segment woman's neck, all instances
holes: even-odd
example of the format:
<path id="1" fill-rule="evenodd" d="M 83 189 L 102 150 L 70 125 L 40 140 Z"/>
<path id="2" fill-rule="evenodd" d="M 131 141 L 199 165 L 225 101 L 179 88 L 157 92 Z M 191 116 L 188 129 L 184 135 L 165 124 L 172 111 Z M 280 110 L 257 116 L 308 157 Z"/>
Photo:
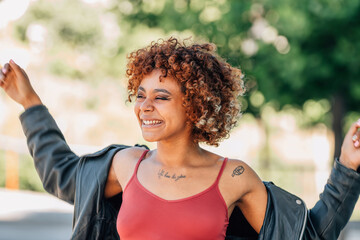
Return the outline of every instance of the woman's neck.
<path id="1" fill-rule="evenodd" d="M 158 142 L 157 145 L 156 156 L 156 160 L 167 166 L 171 167 L 188 166 L 192 166 L 201 164 L 200 161 L 203 160 L 203 156 L 206 151 L 201 148 L 198 144 L 191 141 L 179 140 L 175 142 Z"/>

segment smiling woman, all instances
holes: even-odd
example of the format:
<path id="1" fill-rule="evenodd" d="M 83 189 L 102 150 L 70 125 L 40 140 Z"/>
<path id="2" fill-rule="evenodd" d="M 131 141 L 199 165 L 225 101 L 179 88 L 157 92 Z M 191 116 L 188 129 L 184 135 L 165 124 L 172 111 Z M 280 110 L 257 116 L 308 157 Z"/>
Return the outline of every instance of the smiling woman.
<path id="1" fill-rule="evenodd" d="M 186 114 L 185 110 L 182 106 L 183 96 L 179 86 L 175 80 L 169 77 L 168 78 L 164 78 L 160 81 L 161 74 L 160 70 L 154 70 L 143 78 L 141 84 L 138 88 L 134 110 L 139 122 L 143 136 L 146 141 L 153 142 L 164 140 L 170 136 L 177 138 L 184 135 L 185 131 L 190 134 L 190 125 L 186 123 Z"/>
<path id="2" fill-rule="evenodd" d="M 207 43 L 203 44 L 191 44 L 188 46 L 174 38 L 170 38 L 169 40 L 156 42 L 147 47 L 134 52 L 128 55 L 129 60 L 127 74 L 129 81 L 128 87 L 129 95 L 129 100 L 135 96 L 144 77 L 149 74 L 155 69 L 159 72 L 160 81 L 166 77 L 170 77 L 180 86 L 182 95 L 182 104 L 186 112 L 188 124 L 192 126 L 192 135 L 194 142 L 204 142 L 208 144 L 218 146 L 218 142 L 224 138 L 229 136 L 229 132 L 235 125 L 240 112 L 240 107 L 237 97 L 246 90 L 243 87 L 242 74 L 240 70 L 232 67 L 215 54 L 215 45 Z"/>
<path id="3" fill-rule="evenodd" d="M 13 61 L 1 68 L 2 76 L 0 86 L 13 99 L 24 107 L 25 111 L 20 118 L 35 165 L 46 190 L 60 198 L 75 205 L 72 239 L 119 239 L 123 240 L 164 239 L 212 239 L 216 240 L 233 239 L 336 239 L 350 217 L 360 193 L 360 174 L 355 171 L 360 166 L 360 134 L 357 130 L 360 126 L 360 120 L 351 127 L 343 142 L 343 150 L 333 169 L 320 200 L 310 211 L 302 200 L 268 182 L 262 182 L 255 172 L 243 161 L 218 155 L 199 147 L 201 142 L 217 146 L 220 141 L 229 135 L 230 130 L 234 127 L 240 112 L 237 96 L 244 91 L 241 70 L 232 67 L 215 54 L 215 46 L 211 44 L 182 43 L 173 37 L 167 40 L 160 40 L 130 54 L 127 68 L 129 100 L 136 98 L 134 108 L 144 139 L 157 144 L 157 148 L 150 151 L 146 146 L 112 145 L 96 153 L 78 157 L 70 149 L 54 120 L 33 89 L 24 70 Z"/>

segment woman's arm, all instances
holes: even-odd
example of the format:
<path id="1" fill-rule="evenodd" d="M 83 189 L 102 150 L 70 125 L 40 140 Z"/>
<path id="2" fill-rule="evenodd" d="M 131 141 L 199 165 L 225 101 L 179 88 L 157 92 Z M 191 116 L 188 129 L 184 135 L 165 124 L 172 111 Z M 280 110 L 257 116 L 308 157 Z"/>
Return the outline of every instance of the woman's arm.
<path id="1" fill-rule="evenodd" d="M 4 90 L 7 95 L 15 101 L 23 106 L 25 110 L 33 106 L 42 104 L 42 103 L 39 97 L 32 87 L 28 77 L 24 70 L 19 66 L 11 59 L 10 62 L 6 64 L 1 70 L 0 75 L 0 87 Z"/>
<path id="2" fill-rule="evenodd" d="M 340 158 L 336 160 L 335 164 L 328 181 L 320 198 L 315 207 L 310 210 L 307 216 L 306 226 L 304 234 L 305 239 L 336 239 L 340 232 L 349 220 L 359 196 L 360 190 L 360 175 L 355 169 L 359 169 L 360 161 L 360 153 L 359 144 L 355 142 L 360 140 L 360 133 L 358 129 L 360 126 L 360 121 L 352 125 L 345 138 L 342 147 L 342 152 Z M 234 174 L 241 181 L 233 183 L 242 189 L 248 189 L 240 198 L 237 203 L 247 220 L 258 233 L 262 225 L 265 213 L 264 208 L 265 208 L 264 201 L 267 199 L 256 175 L 245 163 L 235 164 L 244 168 L 239 175 Z M 268 214 L 266 222 L 270 222 L 264 232 L 268 234 L 272 233 L 276 234 L 280 233 L 285 234 L 285 231 L 291 235 L 293 232 L 281 223 L 281 221 L 290 222 L 304 221 L 296 214 L 287 214 L 296 210 L 296 206 L 302 207 L 295 201 L 285 202 L 284 199 L 292 199 L 290 194 L 284 193 L 287 191 L 270 191 L 273 199 L 277 203 L 272 205 L 272 211 L 268 210 Z M 286 213 L 290 219 L 285 220 Z M 234 173 L 236 173 L 236 167 L 234 164 Z M 246 184 L 246 186 L 241 186 L 241 182 Z M 272 229 L 275 225 L 279 228 Z M 272 219 L 272 215 L 278 216 Z M 251 174 L 244 174 L 247 172 Z M 249 179 L 252 179 L 249 183 Z"/>
<path id="3" fill-rule="evenodd" d="M 76 175 L 80 158 L 70 149 L 55 121 L 41 101 L 39 97 L 32 87 L 29 78 L 23 69 L 11 60 L 0 72 L 0 85 L 10 98 L 22 105 L 26 111 L 20 117 L 23 129 L 26 136 L 29 149 L 32 156 L 34 158 L 35 166 L 46 190 L 50 193 L 72 204 L 74 200 Z M 109 198 L 121 192 L 122 190 L 115 172 L 114 164 L 111 164 L 108 174 L 104 192 L 105 197 Z M 117 158 L 116 162 L 122 162 Z"/>
<path id="4" fill-rule="evenodd" d="M 345 137 L 342 145 L 340 158 L 339 159 L 340 163 L 346 167 L 360 173 L 360 130 L 359 132 L 360 124 L 360 118 L 357 122 L 352 124 Z"/>
<path id="5" fill-rule="evenodd" d="M 259 233 L 262 227 L 264 221 L 267 203 L 267 199 L 268 197 L 266 189 L 263 183 L 253 170 L 249 167 L 247 170 L 250 172 L 248 176 L 251 180 L 249 185 L 248 191 L 238 200 L 237 205 L 241 210 L 243 214 L 247 220 L 256 232 Z"/>
<path id="6" fill-rule="evenodd" d="M 239 160 L 231 159 L 228 162 L 223 175 L 223 185 L 220 181 L 220 186 L 223 190 L 223 195 L 228 202 L 230 210 L 232 205 L 239 207 L 242 213 L 248 222 L 257 233 L 259 233 L 264 220 L 267 203 L 267 192 L 263 183 L 256 173 L 245 163 Z"/>
<path id="7" fill-rule="evenodd" d="M 20 117 L 21 122 L 27 141 L 27 143 L 30 153 L 34 160 L 35 167 L 46 191 L 61 199 L 73 204 L 74 200 L 76 185 L 76 174 L 80 159 L 70 148 L 66 142 L 63 135 L 52 117 L 44 105 L 37 105 L 27 109 Z"/>
<path id="8" fill-rule="evenodd" d="M 10 63 L 5 65 L 3 69 L 1 69 L 0 86 L 10 98 L 22 105 L 26 111 L 20 117 L 22 126 L 27 139 L 28 148 L 34 160 L 35 166 L 45 189 L 50 193 L 70 203 L 74 202 L 76 175 L 77 168 L 80 158 L 72 152 L 65 140 L 63 135 L 52 117 L 32 87 L 28 77 L 24 70 L 11 60 Z"/>
<path id="9" fill-rule="evenodd" d="M 340 158 L 335 161 L 334 167 L 321 195 L 320 194 L 320 199 L 316 204 L 309 212 L 309 219 L 305 233 L 305 239 L 314 239 L 314 236 L 318 236 L 322 239 L 335 239 L 339 236 L 340 232 L 347 223 L 351 216 L 360 193 L 360 174 L 358 171 L 360 164 L 360 154 L 359 143 L 355 143 L 360 140 L 358 129 L 360 126 L 360 120 L 351 126 L 344 139 L 342 146 Z"/>
<path id="10" fill-rule="evenodd" d="M 320 195 L 320 199 L 309 212 L 308 216 L 308 220 L 304 235 L 305 239 L 337 239 L 341 231 L 350 219 L 356 203 L 359 197 L 360 189 L 360 174 L 359 174 L 353 170 L 346 167 L 337 160 L 336 161 L 333 168 L 324 190 Z"/>

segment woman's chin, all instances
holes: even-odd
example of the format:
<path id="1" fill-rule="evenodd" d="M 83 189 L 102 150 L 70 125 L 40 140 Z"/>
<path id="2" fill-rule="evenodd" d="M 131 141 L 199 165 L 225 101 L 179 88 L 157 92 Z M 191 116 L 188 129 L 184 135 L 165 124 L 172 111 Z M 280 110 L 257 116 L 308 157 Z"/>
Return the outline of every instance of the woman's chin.
<path id="1" fill-rule="evenodd" d="M 157 142 L 159 139 L 158 138 L 154 136 L 150 136 L 146 134 L 144 134 L 142 135 L 144 140 L 148 142 Z"/>

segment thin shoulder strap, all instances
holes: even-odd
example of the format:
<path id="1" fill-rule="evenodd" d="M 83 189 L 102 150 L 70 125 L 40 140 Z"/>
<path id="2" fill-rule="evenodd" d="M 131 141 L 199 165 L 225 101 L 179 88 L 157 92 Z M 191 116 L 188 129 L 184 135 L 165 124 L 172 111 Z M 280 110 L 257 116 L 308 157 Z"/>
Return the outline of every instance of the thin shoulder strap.
<path id="1" fill-rule="evenodd" d="M 221 177 L 225 167 L 228 160 L 228 158 L 225 158 L 223 161 L 222 165 L 216 180 L 216 183 L 218 183 Z"/>
<path id="2" fill-rule="evenodd" d="M 134 170 L 134 174 L 136 174 L 138 170 L 139 166 L 141 162 L 142 161 L 149 150 L 145 150 L 142 154 L 138 161 Z"/>

